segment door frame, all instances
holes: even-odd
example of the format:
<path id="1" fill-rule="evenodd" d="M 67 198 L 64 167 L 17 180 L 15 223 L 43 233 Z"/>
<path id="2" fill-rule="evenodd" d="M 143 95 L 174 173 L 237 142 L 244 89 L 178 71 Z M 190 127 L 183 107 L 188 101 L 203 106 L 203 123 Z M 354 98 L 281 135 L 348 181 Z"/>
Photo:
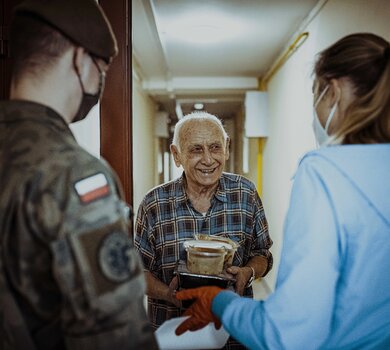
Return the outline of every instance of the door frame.
<path id="1" fill-rule="evenodd" d="M 132 79 L 131 12 L 131 2 L 128 0 L 100 0 L 99 2 L 106 14 L 111 24 L 117 39 L 119 54 L 113 61 L 107 76 L 104 92 L 100 106 L 100 152 L 103 158 L 106 159 L 118 175 L 124 189 L 126 200 L 131 206 L 133 202 L 132 139 Z"/>

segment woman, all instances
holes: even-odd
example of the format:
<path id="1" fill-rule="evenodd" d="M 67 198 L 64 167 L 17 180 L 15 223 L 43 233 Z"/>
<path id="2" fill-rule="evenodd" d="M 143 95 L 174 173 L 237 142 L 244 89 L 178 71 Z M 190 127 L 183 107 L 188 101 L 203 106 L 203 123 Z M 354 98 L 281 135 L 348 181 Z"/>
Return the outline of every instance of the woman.
<path id="1" fill-rule="evenodd" d="M 314 129 L 318 144 L 328 146 L 309 153 L 301 160 L 294 181 L 290 205 L 285 224 L 284 243 L 276 290 L 265 302 L 249 300 L 215 287 L 206 287 L 177 293 L 178 300 L 197 298 L 188 313 L 191 317 L 177 328 L 177 333 L 200 328 L 212 321 L 221 322 L 229 333 L 251 349 L 317 349 L 321 348 L 342 349 L 390 349 L 390 93 L 390 43 L 382 38 L 372 34 L 361 33 L 346 36 L 319 54 L 314 71 Z"/>

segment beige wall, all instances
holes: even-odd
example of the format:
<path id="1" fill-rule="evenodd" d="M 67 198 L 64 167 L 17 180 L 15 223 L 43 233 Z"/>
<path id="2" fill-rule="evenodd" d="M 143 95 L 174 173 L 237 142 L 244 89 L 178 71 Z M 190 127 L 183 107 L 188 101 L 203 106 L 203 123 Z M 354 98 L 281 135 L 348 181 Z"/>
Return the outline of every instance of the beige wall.
<path id="1" fill-rule="evenodd" d="M 243 173 L 243 145 L 244 123 L 244 113 L 241 109 L 237 114 L 235 118 L 235 126 L 234 149 L 234 168 L 236 173 L 246 175 L 244 174 Z"/>
<path id="2" fill-rule="evenodd" d="M 245 176 L 253 182 L 256 186 L 257 188 L 258 182 L 258 178 L 257 159 L 259 146 L 259 142 L 257 138 L 250 138 L 248 139 L 249 143 L 249 169 L 248 173 L 244 173 L 244 177 Z"/>
<path id="3" fill-rule="evenodd" d="M 133 164 L 133 192 L 134 194 L 133 201 L 135 213 L 137 212 L 139 205 L 146 193 L 155 186 L 155 175 L 157 171 L 155 164 L 155 145 L 154 128 L 155 104 L 151 98 L 143 91 L 139 81 L 133 77 Z"/>
<path id="4" fill-rule="evenodd" d="M 264 153 L 263 200 L 274 244 L 273 251 L 275 258 L 274 268 L 270 274 L 265 280 L 272 289 L 275 282 L 280 256 L 282 241 L 283 224 L 287 209 L 292 182 L 291 179 L 294 174 L 299 160 L 305 152 L 315 147 L 315 143 L 312 128 L 312 79 L 311 75 L 315 54 L 347 34 L 366 31 L 378 34 L 390 41 L 390 0 L 329 0 L 318 14 L 305 30 L 310 33 L 309 37 L 300 49 L 296 52 L 271 81 L 268 87 L 270 112 L 269 137 L 266 143 Z"/>
<path id="5" fill-rule="evenodd" d="M 69 125 L 78 143 L 85 149 L 90 153 L 100 159 L 100 112 L 99 114 L 100 107 L 98 103 L 95 107 L 93 107 L 87 117 L 81 121 Z"/>

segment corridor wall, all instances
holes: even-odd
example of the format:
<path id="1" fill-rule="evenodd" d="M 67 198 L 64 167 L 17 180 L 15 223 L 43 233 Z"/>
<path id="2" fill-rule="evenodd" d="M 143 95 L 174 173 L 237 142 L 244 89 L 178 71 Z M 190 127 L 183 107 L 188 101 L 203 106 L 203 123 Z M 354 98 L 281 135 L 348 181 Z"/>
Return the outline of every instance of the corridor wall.
<path id="1" fill-rule="evenodd" d="M 79 144 L 90 153 L 96 157 L 100 159 L 100 112 L 99 114 L 100 107 L 99 103 L 92 108 L 89 114 L 86 118 L 81 121 L 71 124 L 69 124 L 70 128 L 76 139 Z"/>
<path id="2" fill-rule="evenodd" d="M 308 151 L 316 147 L 312 127 L 313 109 L 312 82 L 312 72 L 316 53 L 324 49 L 345 35 L 356 32 L 372 32 L 390 40 L 390 2 L 386 0 L 329 0 L 307 27 L 301 31 L 309 31 L 309 37 L 300 49 L 294 54 L 268 84 L 269 100 L 269 136 L 264 148 L 263 169 L 263 201 L 274 245 L 272 249 L 275 261 L 274 268 L 265 279 L 266 284 L 273 289 L 275 285 L 283 239 L 283 228 L 285 216 L 288 208 L 292 179 L 300 158 Z"/>
<path id="3" fill-rule="evenodd" d="M 154 101 L 144 92 L 138 79 L 133 78 L 133 99 L 132 103 L 133 107 L 133 127 L 132 131 L 133 143 L 133 177 L 134 181 L 133 188 L 133 197 L 134 213 L 136 214 L 140 203 L 147 192 L 156 185 L 155 180 L 156 175 L 155 154 L 155 143 L 154 130 L 155 126 L 154 119 L 156 110 Z"/>

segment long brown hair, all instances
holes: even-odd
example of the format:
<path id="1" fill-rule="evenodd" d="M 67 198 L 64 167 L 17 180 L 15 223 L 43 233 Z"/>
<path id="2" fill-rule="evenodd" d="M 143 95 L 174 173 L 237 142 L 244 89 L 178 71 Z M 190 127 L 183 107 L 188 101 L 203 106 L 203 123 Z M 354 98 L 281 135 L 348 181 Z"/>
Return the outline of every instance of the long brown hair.
<path id="1" fill-rule="evenodd" d="M 338 121 L 333 137 L 341 144 L 390 143 L 390 45 L 388 41 L 376 35 L 368 33 L 356 33 L 342 38 L 330 47 L 319 53 L 314 69 L 315 74 L 321 85 L 325 84 L 331 80 L 344 77 L 348 78 L 353 85 L 356 98 L 345 111 L 345 115 Z"/>

